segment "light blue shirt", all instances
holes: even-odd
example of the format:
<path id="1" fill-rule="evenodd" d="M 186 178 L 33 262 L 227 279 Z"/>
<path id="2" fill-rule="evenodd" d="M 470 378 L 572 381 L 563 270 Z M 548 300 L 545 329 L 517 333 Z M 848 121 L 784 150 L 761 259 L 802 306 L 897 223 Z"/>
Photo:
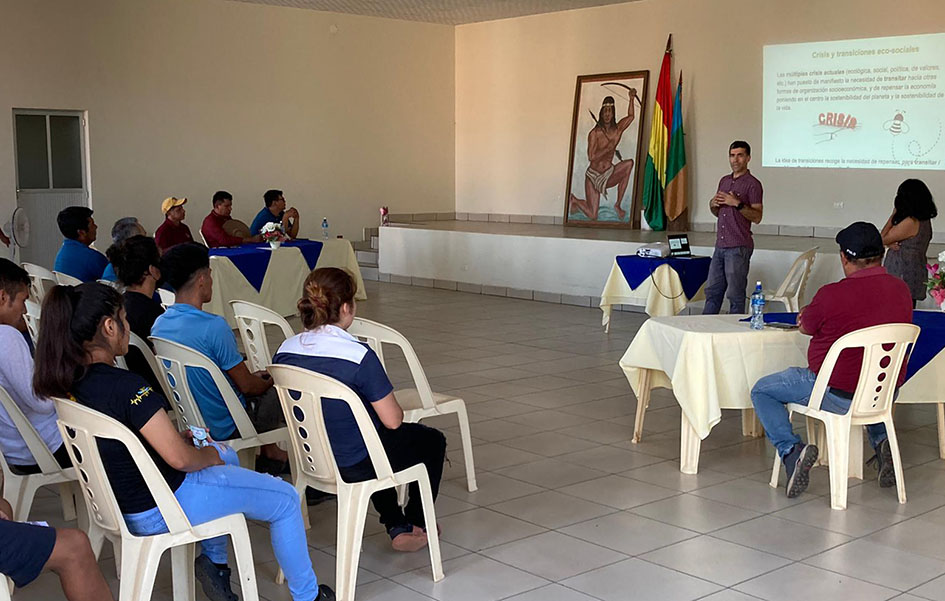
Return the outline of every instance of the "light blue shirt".
<path id="1" fill-rule="evenodd" d="M 187 304 L 177 303 L 167 308 L 164 314 L 157 318 L 151 330 L 151 335 L 189 347 L 205 355 L 219 367 L 244 406 L 246 405 L 245 398 L 226 373 L 244 361 L 238 350 L 235 336 L 223 317 L 205 312 Z M 213 438 L 217 440 L 224 440 L 239 435 L 233 420 L 218 389 L 207 371 L 195 368 L 187 368 L 187 378 L 193 395 Z"/>
<path id="2" fill-rule="evenodd" d="M 105 255 L 92 248 L 72 239 L 64 239 L 61 247 L 57 254 L 54 265 L 54 270 L 76 278 L 84 282 L 95 281 L 101 278 L 108 261 Z"/>
<path id="3" fill-rule="evenodd" d="M 108 263 L 100 278 L 106 280 L 113 282 L 117 282 L 118 278 L 114 267 L 111 263 Z"/>
<path id="4" fill-rule="evenodd" d="M 250 230 L 251 235 L 255 236 L 260 234 L 263 227 L 267 224 L 273 222 L 281 224 L 284 215 L 284 211 L 277 216 L 273 214 L 268 207 L 263 207 L 263 208 L 254 219 L 251 225 Z"/>

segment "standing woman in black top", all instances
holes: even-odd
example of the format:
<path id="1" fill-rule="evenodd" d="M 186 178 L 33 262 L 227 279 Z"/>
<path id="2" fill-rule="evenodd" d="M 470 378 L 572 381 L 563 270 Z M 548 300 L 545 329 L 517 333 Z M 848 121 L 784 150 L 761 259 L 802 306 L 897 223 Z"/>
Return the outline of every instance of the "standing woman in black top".
<path id="1" fill-rule="evenodd" d="M 238 513 L 268 523 L 276 559 L 284 572 L 294 601 L 335 601 L 331 588 L 318 584 L 311 563 L 297 491 L 285 481 L 238 467 L 234 450 L 216 442 L 202 449 L 191 445 L 189 431 L 182 434 L 175 429 L 164 410 L 165 398 L 138 375 L 112 366 L 116 357 L 128 352 L 129 328 L 121 294 L 105 284 L 91 282 L 76 286 L 55 286 L 44 300 L 41 335 L 38 340 L 34 381 L 36 393 L 51 397 L 70 398 L 121 422 L 140 439 L 193 525 Z M 140 536 L 168 532 L 164 520 L 127 449 L 118 441 L 102 440 L 99 444 L 106 473 L 130 533 Z M 235 601 L 227 565 L 227 536 L 205 540 L 195 563 L 195 575 L 211 601 Z"/>
<path id="2" fill-rule="evenodd" d="M 931 192 L 923 181 L 916 179 L 907 179 L 900 184 L 894 202 L 894 210 L 881 232 L 884 244 L 888 249 L 884 262 L 885 267 L 889 273 L 903 279 L 910 289 L 915 307 L 917 302 L 925 299 L 927 294 L 927 274 L 926 269 L 928 248 L 932 237 L 931 220 L 937 216 L 937 210 Z"/>

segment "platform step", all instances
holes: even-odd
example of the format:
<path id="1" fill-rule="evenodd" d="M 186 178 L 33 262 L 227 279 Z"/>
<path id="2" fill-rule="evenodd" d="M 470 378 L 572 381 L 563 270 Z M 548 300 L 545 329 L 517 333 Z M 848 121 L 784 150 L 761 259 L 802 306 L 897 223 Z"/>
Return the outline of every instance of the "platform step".
<path id="1" fill-rule="evenodd" d="M 363 263 L 370 264 L 377 264 L 379 252 L 371 250 L 356 250 L 356 257 L 359 264 Z"/>
<path id="2" fill-rule="evenodd" d="M 372 250 L 371 240 L 362 240 L 360 241 L 356 241 L 351 244 L 356 251 L 361 250 L 369 251 Z"/>
<path id="3" fill-rule="evenodd" d="M 379 277 L 379 270 L 377 266 L 363 265 L 359 264 L 360 269 L 363 280 L 368 281 L 378 281 Z"/>

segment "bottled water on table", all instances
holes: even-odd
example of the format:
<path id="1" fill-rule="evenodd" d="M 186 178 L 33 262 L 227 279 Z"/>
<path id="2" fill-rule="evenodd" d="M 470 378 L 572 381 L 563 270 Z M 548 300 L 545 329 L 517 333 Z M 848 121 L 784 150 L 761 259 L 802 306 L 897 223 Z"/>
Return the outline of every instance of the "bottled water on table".
<path id="1" fill-rule="evenodd" d="M 750 300 L 751 312 L 750 327 L 754 330 L 760 330 L 764 328 L 764 321 L 763 314 L 765 302 L 765 298 L 762 289 L 762 283 L 758 281 Z"/>
<path id="2" fill-rule="evenodd" d="M 321 226 L 324 240 L 325 239 L 329 239 L 329 226 L 327 218 L 323 218 L 323 219 Z"/>

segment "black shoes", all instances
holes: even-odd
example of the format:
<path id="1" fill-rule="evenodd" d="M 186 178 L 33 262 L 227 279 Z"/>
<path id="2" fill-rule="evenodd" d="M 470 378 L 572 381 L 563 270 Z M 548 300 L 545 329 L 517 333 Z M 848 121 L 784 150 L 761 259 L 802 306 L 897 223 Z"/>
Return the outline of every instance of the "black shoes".
<path id="1" fill-rule="evenodd" d="M 230 577 L 231 573 L 230 568 L 219 568 L 205 556 L 202 554 L 196 558 L 194 566 L 195 570 L 195 579 L 200 583 L 204 593 L 212 601 L 238 601 L 238 597 L 231 589 Z M 335 599 L 332 594 L 331 600 Z"/>
<path id="2" fill-rule="evenodd" d="M 336 601 L 336 596 L 333 590 L 328 586 L 321 583 L 318 588 L 319 592 L 318 597 L 313 601 Z"/>
<path id="3" fill-rule="evenodd" d="M 814 445 L 798 443 L 787 456 L 783 458 L 787 476 L 785 490 L 787 498 L 795 498 L 805 491 L 809 484 L 809 472 L 818 458 L 818 448 Z"/>
<path id="4" fill-rule="evenodd" d="M 331 499 L 335 498 L 335 495 L 317 490 L 307 486 L 305 493 L 307 506 L 314 506 Z"/>
<path id="5" fill-rule="evenodd" d="M 869 465 L 875 463 L 878 470 L 878 478 L 879 486 L 883 488 L 891 487 L 896 485 L 896 477 L 891 452 L 890 445 L 888 439 L 884 439 L 875 449 L 875 455 L 866 463 Z"/>
<path id="6" fill-rule="evenodd" d="M 269 474 L 277 477 L 290 473 L 289 461 L 281 461 L 269 458 L 262 455 L 260 455 L 256 458 L 255 467 L 256 472 Z"/>

